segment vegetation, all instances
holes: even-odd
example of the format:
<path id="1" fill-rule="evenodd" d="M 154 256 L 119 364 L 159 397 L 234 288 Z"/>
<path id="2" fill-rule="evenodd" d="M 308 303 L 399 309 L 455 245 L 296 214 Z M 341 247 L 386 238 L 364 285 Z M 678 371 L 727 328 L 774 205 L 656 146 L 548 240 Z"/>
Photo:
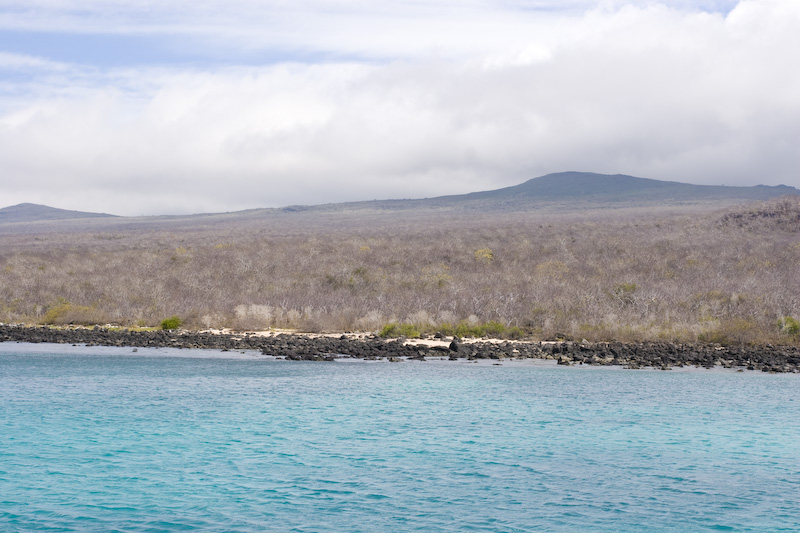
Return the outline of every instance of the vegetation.
<path id="1" fill-rule="evenodd" d="M 784 334 L 796 337 L 796 336 L 800 335 L 800 321 L 790 316 L 786 316 L 781 318 L 778 322 L 779 329 Z"/>
<path id="2" fill-rule="evenodd" d="M 61 298 L 57 303 L 49 307 L 42 317 L 41 321 L 43 324 L 56 325 L 65 325 L 69 324 L 76 325 L 93 325 L 105 322 L 105 317 L 102 312 L 93 307 L 77 305 L 73 305 Z"/>
<path id="3" fill-rule="evenodd" d="M 480 338 L 519 339 L 525 336 L 523 330 L 517 326 L 509 327 L 497 321 L 492 321 L 485 323 L 476 323 L 476 319 L 473 315 L 468 321 L 462 321 L 455 325 L 448 323 L 434 324 L 429 322 L 422 324 L 400 323 L 392 323 L 384 325 L 377 334 L 382 337 L 399 337 L 416 338 L 438 334 L 449 336 Z"/>
<path id="4" fill-rule="evenodd" d="M 422 335 L 415 325 L 411 324 L 402 324 L 392 323 L 384 326 L 379 332 L 379 336 L 384 337 L 399 337 L 418 338 Z"/>
<path id="5" fill-rule="evenodd" d="M 371 331 L 410 337 L 435 333 L 463 336 L 527 337 L 546 339 L 711 341 L 729 343 L 799 342 L 800 292 L 800 198 L 791 197 L 741 208 L 716 211 L 599 210 L 580 214 L 427 211 L 398 213 L 292 212 L 229 220 L 223 217 L 196 222 L 145 221 L 136 226 L 101 221 L 75 233 L 66 222 L 43 230 L 32 224 L 16 232 L 0 229 L 0 321 L 63 324 L 104 323 L 158 327 L 164 316 L 180 317 L 185 328 L 229 327 L 240 330 L 294 328 L 306 331 Z"/>
<path id="6" fill-rule="evenodd" d="M 160 325 L 162 330 L 172 330 L 180 328 L 182 322 L 179 316 L 173 316 L 163 320 Z"/>

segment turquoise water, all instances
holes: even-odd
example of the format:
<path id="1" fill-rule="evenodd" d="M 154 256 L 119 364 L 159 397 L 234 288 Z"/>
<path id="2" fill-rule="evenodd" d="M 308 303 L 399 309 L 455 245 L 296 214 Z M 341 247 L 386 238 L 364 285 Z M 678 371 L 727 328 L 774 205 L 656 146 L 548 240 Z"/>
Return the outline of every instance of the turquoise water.
<path id="1" fill-rule="evenodd" d="M 317 363 L 278 361 L 251 353 L 70 347 L 47 345 L 0 344 L 0 530 L 105 531 L 416 531 L 659 530 L 663 531 L 800 529 L 800 376 L 714 370 L 661 371 L 566 367 L 528 363 L 498 365 L 444 362 L 351 362 Z"/>

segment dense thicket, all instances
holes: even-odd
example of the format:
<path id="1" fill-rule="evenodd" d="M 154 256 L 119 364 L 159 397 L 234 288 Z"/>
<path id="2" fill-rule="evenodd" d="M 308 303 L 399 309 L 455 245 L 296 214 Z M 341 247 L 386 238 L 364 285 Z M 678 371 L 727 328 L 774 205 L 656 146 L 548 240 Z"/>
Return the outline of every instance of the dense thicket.
<path id="1" fill-rule="evenodd" d="M 376 330 L 391 322 L 413 324 L 419 329 L 491 322 L 518 328 L 535 337 L 568 337 L 592 340 L 703 340 L 725 342 L 794 342 L 797 337 L 796 321 L 800 313 L 800 199 L 793 197 L 724 212 L 660 213 L 635 211 L 556 216 L 528 213 L 451 215 L 441 214 L 282 214 L 234 224 L 221 222 L 202 225 L 125 227 L 87 232 L 49 231 L 34 235 L 0 235 L 0 320 L 7 322 L 133 324 L 156 326 L 165 318 L 177 314 L 185 326 L 251 329 L 286 327 L 307 330 Z"/>

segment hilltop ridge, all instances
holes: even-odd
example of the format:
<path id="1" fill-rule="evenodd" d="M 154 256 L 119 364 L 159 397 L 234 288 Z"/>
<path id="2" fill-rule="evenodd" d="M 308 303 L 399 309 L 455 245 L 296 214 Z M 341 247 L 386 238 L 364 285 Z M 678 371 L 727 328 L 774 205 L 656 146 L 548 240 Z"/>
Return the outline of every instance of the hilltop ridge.
<path id="1" fill-rule="evenodd" d="M 800 194 L 800 189 L 786 185 L 770 186 L 761 185 L 749 186 L 697 185 L 672 181 L 664 181 L 619 174 L 612 175 L 586 172 L 569 171 L 549 174 L 531 179 L 517 185 L 491 190 L 419 199 L 403 199 L 337 203 L 314 206 L 293 206 L 282 209 L 287 212 L 310 211 L 397 211 L 427 209 L 478 211 L 523 211 L 557 208 L 559 212 L 584 210 L 588 208 L 677 207 L 704 204 L 714 204 L 718 207 L 726 207 L 734 204 L 768 200 L 776 197 Z"/>
<path id="2" fill-rule="evenodd" d="M 167 218 L 175 222 L 222 217 L 252 216 L 281 214 L 347 212 L 365 212 L 442 211 L 492 212 L 497 211 L 523 211 L 557 208 L 559 212 L 580 211 L 588 208 L 673 207 L 706 204 L 725 207 L 735 204 L 766 200 L 787 195 L 800 195 L 800 189 L 784 185 L 772 186 L 735 186 L 697 185 L 673 181 L 664 181 L 619 174 L 612 175 L 587 172 L 570 171 L 549 174 L 531 179 L 517 185 L 491 190 L 426 198 L 395 199 L 345 202 L 314 205 L 295 205 L 278 208 L 259 208 L 227 213 L 208 213 L 179 216 L 139 217 L 117 217 L 123 219 L 162 221 Z M 26 203 L 0 209 L 0 223 L 109 218 L 116 215 L 66 210 Z"/>
<path id="3" fill-rule="evenodd" d="M 434 198 L 429 201 L 438 203 L 459 202 L 488 205 L 502 203 L 507 207 L 511 204 L 523 209 L 527 205 L 542 205 L 547 203 L 576 201 L 593 204 L 606 204 L 611 207 L 626 205 L 633 206 L 652 204 L 679 204 L 733 200 L 752 201 L 763 200 L 791 194 L 800 194 L 800 190 L 786 185 L 770 186 L 750 186 L 698 185 L 673 181 L 664 181 L 619 174 L 613 175 L 570 171 L 549 174 L 528 180 L 518 185 L 487 191 Z"/>
<path id="4" fill-rule="evenodd" d="M 0 222 L 22 222 L 45 221 L 77 219 L 112 217 L 116 217 L 116 215 L 61 209 L 38 204 L 28 203 L 22 203 L 0 209 Z"/>

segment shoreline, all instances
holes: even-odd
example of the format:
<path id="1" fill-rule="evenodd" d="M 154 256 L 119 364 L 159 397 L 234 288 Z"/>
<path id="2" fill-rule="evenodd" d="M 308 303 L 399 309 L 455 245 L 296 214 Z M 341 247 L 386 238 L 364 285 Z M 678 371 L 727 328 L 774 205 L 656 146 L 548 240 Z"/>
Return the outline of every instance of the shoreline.
<path id="1" fill-rule="evenodd" d="M 171 330 L 143 331 L 100 327 L 63 329 L 41 326 L 0 324 L 0 342 L 79 344 L 124 347 L 163 347 L 184 349 L 251 350 L 291 360 L 328 361 L 345 358 L 392 361 L 438 359 L 475 361 L 484 359 L 500 361 L 533 359 L 554 360 L 560 365 L 584 364 L 602 366 L 621 366 L 628 369 L 655 368 L 666 370 L 687 366 L 710 368 L 719 367 L 785 373 L 800 373 L 800 346 L 725 346 L 703 343 L 644 342 L 638 343 L 509 341 L 489 339 L 386 339 L 367 334 L 305 334 L 290 332 L 232 332 Z"/>

